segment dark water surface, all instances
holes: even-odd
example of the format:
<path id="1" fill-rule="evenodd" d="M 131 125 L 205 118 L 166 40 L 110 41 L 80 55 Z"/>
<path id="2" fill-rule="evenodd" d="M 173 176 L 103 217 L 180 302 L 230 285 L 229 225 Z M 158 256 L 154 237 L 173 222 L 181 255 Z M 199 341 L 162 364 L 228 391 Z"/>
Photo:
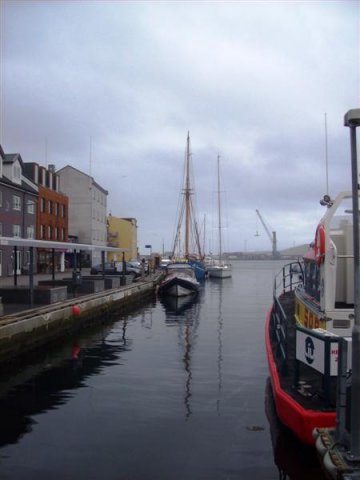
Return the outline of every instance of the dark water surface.
<path id="1" fill-rule="evenodd" d="M 323 479 L 313 452 L 299 444 L 290 433 L 281 428 L 274 414 L 264 344 L 264 320 L 271 301 L 273 276 L 283 266 L 281 261 L 255 262 L 234 262 L 233 279 L 208 280 L 195 303 L 178 305 L 163 303 L 156 299 L 133 314 L 84 332 L 45 352 L 40 352 L 32 362 L 11 372 L 2 372 L 0 380 L 0 479 L 66 479 L 153 480 L 298 479 Z"/>

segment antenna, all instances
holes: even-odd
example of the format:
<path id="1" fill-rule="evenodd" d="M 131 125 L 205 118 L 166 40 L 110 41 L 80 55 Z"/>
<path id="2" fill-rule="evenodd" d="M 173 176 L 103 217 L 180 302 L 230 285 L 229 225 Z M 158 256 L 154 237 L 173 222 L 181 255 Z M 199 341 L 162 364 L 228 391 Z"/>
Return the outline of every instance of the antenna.
<path id="1" fill-rule="evenodd" d="M 328 173 L 328 144 L 327 125 L 327 114 L 325 111 L 324 117 L 325 137 L 325 158 L 326 178 L 326 194 L 329 195 Z"/>
<path id="2" fill-rule="evenodd" d="M 46 136 L 45 138 L 45 166 L 47 169 L 48 165 L 48 140 Z"/>
<path id="3" fill-rule="evenodd" d="M 92 136 L 90 136 L 89 154 L 89 175 L 91 178 L 92 174 Z"/>
<path id="4" fill-rule="evenodd" d="M 4 111 L 5 89 L 4 85 L 5 83 L 5 73 L 4 75 L 5 68 L 0 68 L 0 117 L 0 146 L 5 141 L 4 126 L 5 121 L 3 122 L 4 115 Z M 3 55 L 5 51 L 5 34 L 2 33 L 5 31 L 5 2 L 0 1 L 0 33 L 1 31 L 0 38 L 0 58 L 4 58 Z"/>

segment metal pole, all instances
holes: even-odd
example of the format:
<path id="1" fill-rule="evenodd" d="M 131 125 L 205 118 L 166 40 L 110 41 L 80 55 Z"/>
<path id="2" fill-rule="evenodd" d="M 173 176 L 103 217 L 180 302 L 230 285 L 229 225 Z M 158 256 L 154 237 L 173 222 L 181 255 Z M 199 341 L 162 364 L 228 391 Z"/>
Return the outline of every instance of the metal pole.
<path id="1" fill-rule="evenodd" d="M 34 260 L 34 247 L 29 247 L 30 252 L 30 256 L 29 261 L 30 259 L 29 272 L 29 283 L 30 301 L 30 305 L 32 309 L 34 305 L 34 264 L 33 266 Z"/>
<path id="2" fill-rule="evenodd" d="M 338 364 L 338 377 L 337 381 L 336 404 L 336 426 L 335 441 L 344 444 L 345 440 L 346 416 L 346 389 L 347 369 L 348 347 L 347 341 L 343 338 L 340 338 L 338 344 L 339 353 Z"/>
<path id="3" fill-rule="evenodd" d="M 53 247 L 52 252 L 52 280 L 55 280 L 55 250 Z"/>
<path id="4" fill-rule="evenodd" d="M 103 249 L 101 252 L 101 257 L 102 273 L 102 277 L 105 278 L 105 252 Z"/>
<path id="5" fill-rule="evenodd" d="M 356 139 L 356 127 L 360 125 L 360 109 L 355 110 L 350 110 L 345 116 L 345 126 L 350 126 L 351 154 L 352 177 L 353 227 L 354 268 L 354 326 L 352 332 L 352 376 L 351 399 L 351 429 L 349 459 L 356 460 L 360 460 L 360 360 L 360 313 L 359 306 L 360 296 L 359 239 L 359 201 L 358 196 L 359 192 Z"/>
<path id="6" fill-rule="evenodd" d="M 126 275 L 125 277 L 126 273 L 126 265 L 125 256 L 125 252 L 122 252 L 122 279 L 123 285 L 127 284 L 125 283 Z"/>
<path id="7" fill-rule="evenodd" d="M 18 249 L 17 251 L 17 246 L 14 246 L 14 279 L 14 286 L 17 286 L 17 271 L 18 265 L 17 261 L 18 257 L 17 255 Z"/>

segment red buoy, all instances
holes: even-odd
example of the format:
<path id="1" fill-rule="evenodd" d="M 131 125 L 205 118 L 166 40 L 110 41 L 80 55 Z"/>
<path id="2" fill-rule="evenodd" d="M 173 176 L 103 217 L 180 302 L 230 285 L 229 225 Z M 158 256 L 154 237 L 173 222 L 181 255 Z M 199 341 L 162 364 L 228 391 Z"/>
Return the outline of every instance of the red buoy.
<path id="1" fill-rule="evenodd" d="M 72 359 L 76 360 L 79 359 L 80 350 L 81 350 L 79 345 L 77 344 L 75 344 L 72 349 Z"/>
<path id="2" fill-rule="evenodd" d="M 80 307 L 77 305 L 73 305 L 72 308 L 72 313 L 75 317 L 76 316 L 80 315 L 81 311 Z"/>

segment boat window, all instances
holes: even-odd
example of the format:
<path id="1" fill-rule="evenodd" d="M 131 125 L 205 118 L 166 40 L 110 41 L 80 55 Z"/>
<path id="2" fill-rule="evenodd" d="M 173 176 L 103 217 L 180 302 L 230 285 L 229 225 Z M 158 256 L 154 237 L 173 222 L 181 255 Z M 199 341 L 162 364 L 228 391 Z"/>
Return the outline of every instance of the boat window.
<path id="1" fill-rule="evenodd" d="M 304 266 L 304 286 L 306 293 L 318 301 L 320 301 L 320 270 L 315 261 L 305 261 Z"/>
<path id="2" fill-rule="evenodd" d="M 334 215 L 331 220 L 330 224 L 330 228 L 335 230 L 340 229 L 345 225 L 352 225 L 352 198 L 344 198 L 339 205 Z"/>

